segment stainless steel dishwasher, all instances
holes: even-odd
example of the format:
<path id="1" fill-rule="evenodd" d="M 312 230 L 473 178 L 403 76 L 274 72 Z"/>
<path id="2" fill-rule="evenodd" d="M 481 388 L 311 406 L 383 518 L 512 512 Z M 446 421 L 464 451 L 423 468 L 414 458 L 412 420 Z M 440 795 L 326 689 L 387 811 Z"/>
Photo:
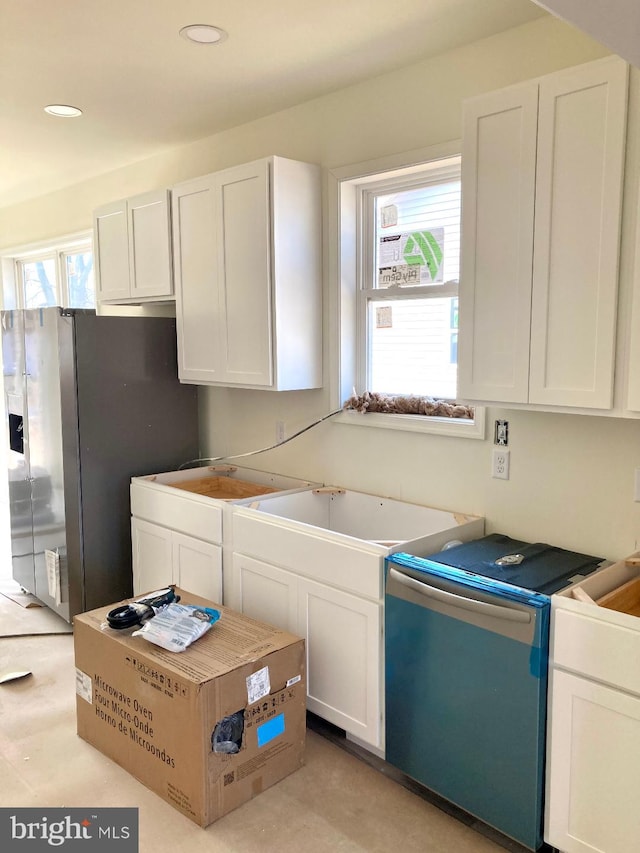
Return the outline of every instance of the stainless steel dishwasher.
<path id="1" fill-rule="evenodd" d="M 476 571 L 436 562 L 437 554 L 428 559 L 397 553 L 386 560 L 385 630 L 386 668 L 386 761 L 439 795 L 532 850 L 542 847 L 543 793 L 550 600 L 549 595 L 481 574 L 486 573 L 513 575 L 525 571 L 517 562 L 500 566 L 500 559 L 476 559 Z M 541 586 L 566 586 L 566 574 L 594 571 L 601 559 L 547 547 L 546 561 L 539 546 L 529 546 L 536 585 L 536 562 Z M 495 542 L 495 534 L 487 546 L 492 554 L 504 546 L 503 555 L 527 561 L 526 555 L 511 552 L 514 540 Z M 459 547 L 462 555 L 473 554 L 474 542 Z M 443 558 L 455 561 L 455 547 Z M 514 543 L 526 551 L 526 543 Z"/>

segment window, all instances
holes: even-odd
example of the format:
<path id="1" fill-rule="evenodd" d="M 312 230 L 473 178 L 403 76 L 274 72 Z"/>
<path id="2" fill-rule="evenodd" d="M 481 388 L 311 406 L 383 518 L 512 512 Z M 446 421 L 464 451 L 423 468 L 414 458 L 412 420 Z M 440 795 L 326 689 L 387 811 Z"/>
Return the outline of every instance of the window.
<path id="1" fill-rule="evenodd" d="M 458 284 L 460 272 L 461 161 L 457 145 L 446 145 L 424 152 L 424 157 L 406 166 L 400 157 L 334 171 L 330 177 L 331 203 L 337 215 L 334 228 L 335 258 L 340 292 L 333 294 L 337 335 L 332 342 L 338 406 L 350 399 L 362 400 L 366 392 L 387 401 L 388 397 L 430 398 L 446 402 L 438 407 L 418 405 L 419 415 L 386 414 L 350 420 L 369 425 L 440 432 L 477 437 L 484 436 L 484 411 L 455 405 L 457 380 L 458 306 Z M 412 413 L 415 408 L 401 408 Z"/>
<path id="2" fill-rule="evenodd" d="M 96 304 L 92 243 L 89 234 L 42 247 L 23 247 L 10 253 L 3 260 L 3 281 L 4 303 L 7 308 L 15 307 L 34 308 L 53 306 L 94 309 Z"/>
<path id="3" fill-rule="evenodd" d="M 452 360 L 452 317 L 458 291 L 460 244 L 460 157 L 455 157 L 430 165 L 409 177 L 384 180 L 361 190 L 361 224 L 359 230 L 363 261 L 358 301 L 358 322 L 363 345 L 360 349 L 358 387 L 379 393 L 426 396 L 453 401 L 456 395 L 457 359 Z"/>

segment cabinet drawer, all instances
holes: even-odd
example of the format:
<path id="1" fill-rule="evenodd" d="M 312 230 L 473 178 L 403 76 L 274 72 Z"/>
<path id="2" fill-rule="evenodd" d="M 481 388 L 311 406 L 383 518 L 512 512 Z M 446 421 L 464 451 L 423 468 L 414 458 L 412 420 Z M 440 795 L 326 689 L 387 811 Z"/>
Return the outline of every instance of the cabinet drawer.
<path id="1" fill-rule="evenodd" d="M 162 487 L 132 483 L 131 488 L 131 511 L 132 515 L 206 541 L 217 544 L 222 544 L 222 520 L 223 506 L 208 498 L 199 498 L 173 489 L 171 494 Z"/>
<path id="2" fill-rule="evenodd" d="M 353 538 L 327 531 L 319 533 L 314 528 L 289 521 L 276 521 L 250 517 L 241 510 L 233 510 L 233 552 L 253 557 L 315 580 L 376 600 L 382 597 L 383 558 L 388 552 L 388 548 L 360 542 Z"/>
<path id="3" fill-rule="evenodd" d="M 606 611 L 591 607 L 589 614 L 575 612 L 555 607 L 552 611 L 551 652 L 552 664 L 640 695 L 640 668 L 636 665 L 640 659 L 640 619 L 637 628 L 625 626 L 610 620 Z"/>

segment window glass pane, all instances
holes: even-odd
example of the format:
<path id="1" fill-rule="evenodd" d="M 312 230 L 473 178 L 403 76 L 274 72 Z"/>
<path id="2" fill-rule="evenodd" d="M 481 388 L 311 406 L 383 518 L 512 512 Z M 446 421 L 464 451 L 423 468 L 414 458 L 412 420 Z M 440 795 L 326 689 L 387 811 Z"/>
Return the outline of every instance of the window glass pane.
<path id="1" fill-rule="evenodd" d="M 376 269 L 374 287 L 430 285 L 459 279 L 461 189 L 459 180 L 453 180 L 376 197 Z"/>
<path id="2" fill-rule="evenodd" d="M 95 287 L 92 251 L 81 251 L 65 254 L 64 258 L 68 292 L 69 306 L 75 308 L 86 308 L 91 309 L 95 308 Z"/>
<path id="3" fill-rule="evenodd" d="M 22 266 L 25 302 L 25 308 L 35 308 L 59 305 L 56 286 L 56 265 L 55 258 L 46 258 L 41 260 L 24 262 Z"/>
<path id="4" fill-rule="evenodd" d="M 386 301 L 373 299 L 368 302 L 369 352 L 369 375 L 368 390 L 384 393 L 421 395 L 455 400 L 457 367 L 457 328 L 453 327 L 452 318 L 457 319 L 457 299 L 453 297 L 429 298 Z"/>

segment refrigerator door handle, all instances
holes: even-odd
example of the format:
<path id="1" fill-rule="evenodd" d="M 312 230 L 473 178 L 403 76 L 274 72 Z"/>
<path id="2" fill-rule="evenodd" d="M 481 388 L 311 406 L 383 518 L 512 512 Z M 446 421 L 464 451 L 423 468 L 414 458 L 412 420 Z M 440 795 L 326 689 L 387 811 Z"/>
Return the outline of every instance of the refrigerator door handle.
<path id="1" fill-rule="evenodd" d="M 531 613 L 526 611 L 493 604 L 459 595 L 436 588 L 406 575 L 393 568 L 389 568 L 389 574 L 392 579 L 422 595 L 453 607 L 457 607 L 490 617 L 512 622 L 531 623 Z"/>

